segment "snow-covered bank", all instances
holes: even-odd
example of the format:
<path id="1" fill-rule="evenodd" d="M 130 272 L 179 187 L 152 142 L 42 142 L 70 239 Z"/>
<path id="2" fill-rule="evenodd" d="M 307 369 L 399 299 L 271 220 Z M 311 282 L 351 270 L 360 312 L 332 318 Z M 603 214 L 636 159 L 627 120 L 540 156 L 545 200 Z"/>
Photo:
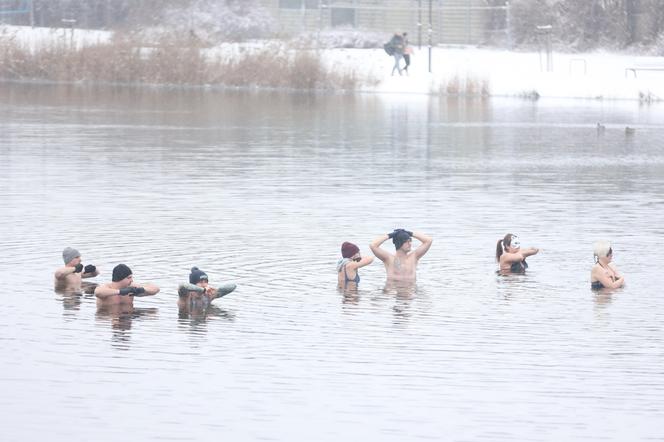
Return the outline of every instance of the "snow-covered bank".
<path id="1" fill-rule="evenodd" d="M 653 99 L 664 99 L 664 57 L 638 57 L 607 53 L 553 54 L 552 72 L 546 72 L 546 58 L 536 53 L 525 53 L 473 48 L 432 48 L 432 73 L 428 72 L 429 57 L 427 48 L 415 49 L 408 76 L 391 75 L 393 59 L 380 49 L 337 49 L 323 51 L 323 57 L 329 65 L 342 69 L 356 69 L 364 78 L 380 80 L 377 85 L 365 87 L 369 91 L 399 93 L 437 93 L 457 89 L 461 94 L 470 86 L 477 92 L 477 85 L 486 85 L 491 96 L 533 96 L 536 92 L 540 97 L 555 98 L 614 99 L 640 100 L 646 95 Z M 628 68 L 645 65 L 662 67 L 662 71 L 637 71 L 636 76 Z"/>
<path id="2" fill-rule="evenodd" d="M 74 29 L 68 28 L 41 28 L 25 26 L 6 26 L 0 25 L 0 44 L 6 42 L 13 42 L 28 47 L 32 50 L 39 49 L 53 44 L 72 45 L 76 48 L 90 46 L 110 41 L 113 33 L 108 31 Z"/>
<path id="3" fill-rule="evenodd" d="M 439 94 L 456 94 L 530 97 L 639 100 L 646 101 L 664 99 L 664 57 L 639 57 L 601 52 L 568 54 L 553 53 L 553 70 L 547 73 L 545 54 L 471 48 L 432 48 L 432 73 L 428 72 L 428 49 L 414 47 L 409 76 L 391 75 L 393 60 L 381 49 L 326 49 L 317 51 L 328 71 L 349 74 L 357 79 L 360 91 L 380 93 Z M 48 45 L 59 44 L 70 45 L 76 48 L 109 42 L 112 36 L 111 32 L 60 29 L 0 26 L 0 43 L 13 42 L 35 50 Z M 244 44 L 223 44 L 207 50 L 207 54 L 229 60 L 250 56 L 255 51 L 283 43 L 272 41 L 254 42 Z M 657 67 L 663 70 L 628 71 L 627 69 L 641 66 Z"/>

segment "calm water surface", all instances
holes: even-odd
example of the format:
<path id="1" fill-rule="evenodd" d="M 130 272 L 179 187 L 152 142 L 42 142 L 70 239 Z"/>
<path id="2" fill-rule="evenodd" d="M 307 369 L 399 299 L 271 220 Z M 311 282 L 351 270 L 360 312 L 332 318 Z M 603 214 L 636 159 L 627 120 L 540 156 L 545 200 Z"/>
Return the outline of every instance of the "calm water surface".
<path id="1" fill-rule="evenodd" d="M 410 96 L 359 97 L 68 88 L 6 85 L 0 86 L 0 187 L 2 248 L 0 274 L 6 296 L 0 328 L 0 405 L 3 440 L 319 440 L 507 440 L 664 440 L 664 300 L 659 286 L 664 245 L 664 106 L 640 107 L 635 103 L 429 100 Z M 416 287 L 387 287 L 380 261 L 361 270 L 360 290 L 341 292 L 336 288 L 335 264 L 342 241 L 356 242 L 367 255 L 369 241 L 399 226 L 433 235 L 434 245 L 420 264 Z M 127 262 L 138 281 L 151 281 L 163 288 L 155 298 L 137 298 L 133 312 L 98 312 L 92 294 L 58 294 L 53 291 L 52 276 L 65 245 L 80 249 L 84 262 L 98 265 L 106 282 L 116 263 Z M 205 312 L 178 314 L 176 289 L 194 264 L 205 270 L 213 283 L 236 282 L 239 288 Z M 616 263 L 627 276 L 628 287 L 612 293 L 592 293 L 589 284 L 593 239 L 612 239 Z M 496 241 L 507 232 L 518 233 L 523 245 L 541 247 L 526 276 L 497 277 L 493 255 Z M 596 122 L 607 128 L 598 135 Z"/>

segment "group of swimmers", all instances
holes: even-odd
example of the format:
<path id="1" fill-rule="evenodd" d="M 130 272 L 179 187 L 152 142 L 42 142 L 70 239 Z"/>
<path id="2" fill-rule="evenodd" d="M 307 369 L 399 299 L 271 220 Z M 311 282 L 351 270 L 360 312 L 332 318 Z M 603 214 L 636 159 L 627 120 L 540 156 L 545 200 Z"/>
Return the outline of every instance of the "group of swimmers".
<path id="1" fill-rule="evenodd" d="M 148 283 L 142 284 L 133 280 L 133 271 L 125 264 L 119 264 L 113 268 L 111 282 L 97 285 L 94 290 L 98 307 L 123 306 L 132 307 L 134 297 L 154 296 L 161 290 L 158 286 Z M 189 277 L 189 282 L 180 284 L 178 288 L 178 305 L 180 309 L 194 307 L 206 307 L 212 300 L 222 297 L 236 289 L 236 284 L 226 284 L 217 288 L 209 285 L 208 274 L 196 267 L 192 267 Z M 89 264 L 83 267 L 81 255 L 76 249 L 68 247 L 63 250 L 62 254 L 64 265 L 55 271 L 55 287 L 57 291 L 81 290 L 82 280 L 98 276 L 99 272 L 94 265 Z"/>
<path id="2" fill-rule="evenodd" d="M 429 250 L 433 241 L 431 237 L 421 233 L 408 231 L 404 229 L 397 229 L 390 233 L 379 237 L 372 241 L 369 247 L 376 257 L 382 261 L 385 267 L 388 279 L 395 280 L 415 280 L 416 274 L 416 268 L 419 261 Z M 612 261 L 613 251 L 609 241 L 602 240 L 594 243 L 593 248 L 595 263 L 591 270 L 591 289 L 621 288 L 625 282 L 624 276 L 620 273 Z M 496 260 L 498 264 L 500 274 L 524 273 L 528 267 L 527 258 L 538 253 L 538 248 L 521 248 L 520 240 L 516 235 L 509 233 L 496 242 Z M 349 242 L 344 242 L 341 247 L 342 258 L 337 262 L 338 285 L 343 288 L 358 284 L 360 280 L 358 269 L 373 263 L 373 257 L 362 257 L 358 246 Z M 395 254 L 390 253 L 381 248 L 382 244 L 391 238 L 395 248 Z M 420 246 L 413 250 L 412 243 L 412 238 L 416 238 L 421 242 Z"/>
<path id="3" fill-rule="evenodd" d="M 416 269 L 419 261 L 430 249 L 433 239 L 425 234 L 396 228 L 392 233 L 382 235 L 372 241 L 369 246 L 374 255 L 384 263 L 388 280 L 399 281 L 414 281 L 416 277 Z M 113 268 L 111 282 L 97 285 L 94 289 L 98 307 L 119 306 L 133 306 L 133 298 L 156 295 L 160 290 L 158 286 L 148 283 L 142 284 L 134 281 L 131 269 L 126 264 L 119 264 Z M 209 285 L 208 274 L 196 267 L 192 267 L 188 283 L 180 284 L 178 288 L 178 305 L 180 309 L 195 307 L 205 308 L 215 299 L 219 298 L 235 290 L 236 284 L 226 284 L 217 288 Z M 94 265 L 83 265 L 81 255 L 76 249 L 67 246 L 62 253 L 64 265 L 55 271 L 55 286 L 58 291 L 81 290 L 82 279 L 97 277 L 100 273 Z M 601 240 L 593 244 L 595 263 L 591 270 L 591 288 L 595 289 L 623 287 L 625 280 L 612 261 L 613 251 L 609 241 Z M 537 248 L 521 248 L 520 240 L 516 235 L 509 233 L 496 244 L 496 258 L 499 274 L 524 273 L 528 267 L 527 258 L 540 252 Z M 338 285 L 341 287 L 356 286 L 360 281 L 359 269 L 373 263 L 374 256 L 362 256 L 358 246 L 349 242 L 344 242 L 341 247 L 342 258 L 337 262 Z M 381 245 L 391 239 L 395 249 L 394 254 L 384 250 Z M 413 248 L 412 238 L 419 240 L 420 244 L 417 248 Z"/>

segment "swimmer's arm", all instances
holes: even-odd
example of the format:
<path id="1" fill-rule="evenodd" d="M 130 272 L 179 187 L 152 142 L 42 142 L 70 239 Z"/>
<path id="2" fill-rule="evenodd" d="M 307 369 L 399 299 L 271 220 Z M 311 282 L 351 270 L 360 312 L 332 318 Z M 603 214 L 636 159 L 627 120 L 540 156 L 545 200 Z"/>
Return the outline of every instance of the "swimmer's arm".
<path id="1" fill-rule="evenodd" d="M 69 267 L 65 266 L 58 269 L 55 273 L 55 278 L 58 279 L 63 279 L 67 276 L 74 273 L 76 269 L 74 268 L 76 267 Z"/>
<path id="2" fill-rule="evenodd" d="M 601 270 L 595 273 L 595 276 L 602 285 L 607 288 L 618 288 L 624 286 L 624 278 L 620 277 L 614 281 L 607 275 L 605 271 Z"/>
<path id="3" fill-rule="evenodd" d="M 142 287 L 145 291 L 145 292 L 139 295 L 134 295 L 138 297 L 151 296 L 155 295 L 161 290 L 156 285 L 150 284 L 133 284 L 130 286 L 135 287 Z"/>
<path id="4" fill-rule="evenodd" d="M 609 263 L 609 267 L 613 270 L 616 276 L 616 277 L 625 279 L 624 278 L 622 274 L 613 263 Z"/>
<path id="5" fill-rule="evenodd" d="M 101 273 L 97 270 L 93 271 L 95 272 L 87 273 L 82 273 L 82 278 L 90 278 L 98 276 Z"/>
<path id="6" fill-rule="evenodd" d="M 186 297 L 190 292 L 197 293 L 199 294 L 204 292 L 206 290 L 202 287 L 200 287 L 196 285 L 188 283 L 183 283 L 185 284 L 181 284 L 178 288 L 178 295 L 181 297 Z"/>
<path id="7" fill-rule="evenodd" d="M 96 297 L 103 300 L 119 294 L 119 289 L 116 289 L 109 287 L 105 285 L 101 285 L 96 287 L 94 293 Z"/>
<path id="8" fill-rule="evenodd" d="M 540 251 L 538 250 L 540 249 L 531 247 L 531 248 L 522 249 L 521 252 L 520 252 L 524 259 L 529 256 L 531 256 L 536 254 Z"/>
<path id="9" fill-rule="evenodd" d="M 232 292 L 237 288 L 236 284 L 228 283 L 230 284 L 225 284 L 222 286 L 218 288 L 214 288 L 212 292 L 209 295 L 210 300 L 216 299 L 226 295 L 227 294 Z"/>
<path id="10" fill-rule="evenodd" d="M 422 244 L 414 251 L 415 257 L 419 260 L 423 255 L 427 253 L 432 244 L 433 239 L 425 234 L 418 232 L 413 232 L 412 236 L 419 240 Z"/>
<path id="11" fill-rule="evenodd" d="M 358 262 L 352 261 L 346 264 L 347 271 L 348 270 L 357 270 L 357 269 L 368 265 L 372 263 L 375 257 L 371 256 L 366 256 L 361 258 L 362 259 Z"/>
<path id="12" fill-rule="evenodd" d="M 506 263 L 510 264 L 523 261 L 526 257 L 521 253 L 523 252 L 514 253 L 510 253 L 506 252 L 501 255 L 500 260 L 500 264 Z"/>
<path id="13" fill-rule="evenodd" d="M 377 238 L 370 244 L 370 248 L 374 254 L 377 258 L 384 262 L 388 261 L 391 255 L 380 247 L 383 243 L 389 239 L 389 236 L 386 234 Z"/>

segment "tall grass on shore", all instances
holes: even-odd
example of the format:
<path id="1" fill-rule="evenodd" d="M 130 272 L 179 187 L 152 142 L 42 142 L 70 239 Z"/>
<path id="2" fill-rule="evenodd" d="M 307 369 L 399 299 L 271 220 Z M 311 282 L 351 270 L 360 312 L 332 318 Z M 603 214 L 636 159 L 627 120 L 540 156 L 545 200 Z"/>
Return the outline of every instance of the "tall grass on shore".
<path id="1" fill-rule="evenodd" d="M 441 80 L 438 91 L 438 95 L 477 97 L 486 97 L 490 96 L 490 90 L 489 81 L 486 79 L 481 79 L 473 77 L 460 78 L 457 74 L 449 78 L 445 78 Z"/>
<path id="2" fill-rule="evenodd" d="M 89 82 L 129 84 L 286 88 L 306 90 L 324 89 L 351 90 L 357 88 L 357 77 L 353 74 L 335 72 L 326 68 L 319 55 L 310 51 L 299 51 L 281 47 L 270 47 L 241 52 L 233 57 L 214 56 L 210 51 L 192 42 L 184 44 L 173 39 L 163 39 L 147 48 L 130 39 L 114 39 L 109 42 L 81 48 L 75 48 L 65 44 L 56 44 L 31 50 L 10 39 L 0 41 L 0 78 L 14 80 L 37 80 L 59 82 Z"/>

